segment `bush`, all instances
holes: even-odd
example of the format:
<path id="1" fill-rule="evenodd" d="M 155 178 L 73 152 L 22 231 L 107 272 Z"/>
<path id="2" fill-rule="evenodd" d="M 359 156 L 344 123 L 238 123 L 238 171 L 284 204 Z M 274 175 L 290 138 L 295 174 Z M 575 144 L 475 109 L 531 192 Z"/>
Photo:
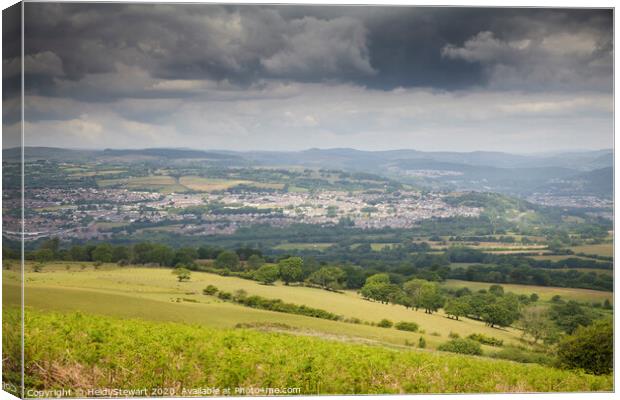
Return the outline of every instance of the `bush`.
<path id="1" fill-rule="evenodd" d="M 207 287 L 203 289 L 203 294 L 206 295 L 214 295 L 218 292 L 218 288 L 216 286 L 212 285 L 208 285 Z"/>
<path id="2" fill-rule="evenodd" d="M 437 349 L 441 351 L 444 351 L 462 354 L 477 355 L 481 355 L 482 351 L 480 343 L 471 340 L 465 339 L 453 339 L 440 345 Z"/>
<path id="3" fill-rule="evenodd" d="M 558 345 L 557 356 L 557 362 L 560 367 L 575 369 L 582 369 L 589 373 L 599 375 L 611 373 L 613 366 L 613 325 L 611 317 L 605 319 L 596 321 L 590 326 L 577 328 L 574 333 L 562 339 Z"/>
<path id="4" fill-rule="evenodd" d="M 457 333 L 451 331 L 449 334 L 449 338 L 454 339 L 460 338 L 460 335 Z"/>
<path id="5" fill-rule="evenodd" d="M 418 347 L 421 348 L 425 348 L 426 346 L 426 342 L 424 338 L 425 337 L 420 337 L 418 343 Z"/>
<path id="6" fill-rule="evenodd" d="M 393 326 L 393 322 L 389 320 L 385 319 L 383 319 L 376 325 L 379 327 L 386 328 L 390 328 Z"/>
<path id="7" fill-rule="evenodd" d="M 466 338 L 473 340 L 482 344 L 498 347 L 502 347 L 503 345 L 503 340 L 498 339 L 482 334 L 475 333 L 470 335 Z"/>
<path id="8" fill-rule="evenodd" d="M 395 324 L 395 328 L 399 330 L 405 331 L 416 332 L 418 331 L 419 326 L 417 323 L 413 322 L 408 322 L 402 321 Z"/>
<path id="9" fill-rule="evenodd" d="M 532 352 L 525 349 L 513 346 L 506 346 L 506 347 L 495 353 L 490 354 L 490 357 L 509 360 L 522 363 L 535 363 L 540 364 L 547 365 L 551 364 L 552 360 L 549 356 L 543 353 Z"/>
<path id="10" fill-rule="evenodd" d="M 232 295 L 230 292 L 226 292 L 220 291 L 218 294 L 218 298 L 222 299 L 223 300 L 228 300 L 232 299 Z"/>

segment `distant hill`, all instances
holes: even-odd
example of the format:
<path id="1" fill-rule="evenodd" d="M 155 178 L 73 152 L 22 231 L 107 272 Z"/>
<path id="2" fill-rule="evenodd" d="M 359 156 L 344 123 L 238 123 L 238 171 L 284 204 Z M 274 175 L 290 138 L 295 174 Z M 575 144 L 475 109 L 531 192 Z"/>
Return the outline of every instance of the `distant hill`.
<path id="1" fill-rule="evenodd" d="M 207 151 L 186 149 L 149 148 L 147 149 L 105 149 L 99 155 L 106 157 L 146 156 L 150 157 L 179 159 L 212 159 L 216 160 L 231 159 L 239 159 L 239 157 L 235 155 L 211 151 Z"/>
<path id="2" fill-rule="evenodd" d="M 611 198 L 613 194 L 613 167 L 604 168 L 577 174 L 566 178 L 551 182 L 543 187 L 538 188 L 539 191 L 558 195 L 588 195 Z"/>
<path id="3" fill-rule="evenodd" d="M 613 150 L 606 150 L 527 155 L 483 151 L 469 152 L 426 152 L 407 149 L 383 151 L 365 151 L 347 148 L 318 149 L 314 148 L 303 151 L 253 151 L 243 152 L 216 150 L 200 150 L 176 148 L 77 150 L 43 147 L 26 147 L 25 152 L 27 159 L 73 160 L 99 159 L 103 161 L 110 160 L 121 162 L 168 160 L 176 163 L 195 160 L 199 160 L 224 166 L 299 166 L 309 168 L 336 169 L 377 174 L 403 182 L 435 189 L 450 189 L 485 191 L 524 196 L 537 192 L 560 194 L 564 195 L 589 193 L 598 196 L 611 197 L 613 189 L 612 175 Z M 5 160 L 20 159 L 20 148 L 4 149 L 3 154 Z"/>

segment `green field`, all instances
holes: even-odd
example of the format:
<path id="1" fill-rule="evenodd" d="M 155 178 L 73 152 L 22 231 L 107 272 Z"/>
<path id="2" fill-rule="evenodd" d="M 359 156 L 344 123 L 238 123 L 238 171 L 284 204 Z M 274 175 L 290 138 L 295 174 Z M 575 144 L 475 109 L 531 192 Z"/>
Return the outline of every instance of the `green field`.
<path id="1" fill-rule="evenodd" d="M 593 244 L 570 247 L 572 251 L 577 254 L 580 253 L 596 255 L 609 257 L 613 256 L 613 243 L 604 243 L 600 244 Z"/>
<path id="2" fill-rule="evenodd" d="M 431 315 L 400 306 L 363 300 L 355 291 L 333 292 L 301 286 L 263 285 L 255 281 L 194 271 L 189 282 L 179 283 L 167 268 L 118 267 L 114 264 L 105 264 L 95 268 L 92 263 L 56 262 L 46 264 L 41 272 L 32 272 L 32 263 L 26 265 L 25 303 L 28 311 L 28 357 L 41 365 L 60 359 L 57 369 L 49 373 L 33 367 L 26 367 L 39 387 L 55 387 L 59 378 L 75 389 L 81 385 L 109 387 L 114 378 L 114 387 L 139 386 L 201 387 L 210 382 L 208 386 L 293 386 L 301 388 L 302 393 L 402 393 L 433 392 L 611 390 L 611 377 L 594 377 L 532 364 L 520 364 L 483 357 L 459 356 L 433 351 L 454 333 L 464 336 L 477 332 L 502 340 L 505 344 L 522 345 L 520 330 L 512 328 L 492 328 L 479 321 L 463 318 L 458 321 L 447 318 L 441 311 Z M 363 323 L 356 324 L 251 308 L 202 294 L 202 289 L 210 284 L 230 293 L 242 289 L 250 294 L 320 309 L 348 318 L 359 318 Z M 592 300 L 612 293 L 573 289 L 549 288 L 520 285 L 503 285 L 506 290 L 526 294 L 536 292 L 545 300 L 558 293 L 561 297 Z M 3 305 L 19 306 L 20 277 L 17 271 L 3 270 Z M 421 331 L 415 333 L 371 325 L 384 318 L 418 323 Z M 446 287 L 488 288 L 489 284 L 448 280 Z M 59 373 L 67 368 L 88 379 L 73 380 Z M 497 348 L 482 345 L 485 356 L 497 352 Z M 422 336 L 427 342 L 426 350 L 418 349 L 417 343 Z M 71 342 L 69 356 L 59 355 Z M 141 362 L 135 360 L 137 350 L 142 352 Z M 111 355 L 123 348 L 120 358 Z M 332 372 L 328 365 L 335 365 L 340 370 Z M 5 342 L 6 349 L 15 345 Z M 144 371 L 137 374 L 125 371 Z"/>
<path id="3" fill-rule="evenodd" d="M 151 390 L 167 388 L 166 396 L 188 396 L 204 394 L 192 391 L 201 388 L 220 390 L 242 388 L 291 388 L 292 394 L 464 393 L 486 392 L 612 391 L 613 376 L 593 376 L 534 365 L 520 365 L 512 362 L 413 350 L 397 350 L 361 344 L 341 343 L 314 337 L 303 337 L 292 334 L 258 332 L 246 329 L 214 329 L 192 325 L 92 316 L 81 313 L 63 314 L 26 310 L 26 360 L 27 389 L 69 388 L 73 390 L 99 388 L 146 388 L 145 396 L 162 395 Z M 18 336 L 3 336 L 4 352 L 17 359 L 21 351 Z M 5 308 L 3 321 L 6 330 L 18 321 L 19 312 Z"/>
<path id="4" fill-rule="evenodd" d="M 271 286 L 262 285 L 254 281 L 205 273 L 193 272 L 191 282 L 178 283 L 167 268 L 122 268 L 111 265 L 95 270 L 91 265 L 85 270 L 81 269 L 81 263 L 55 263 L 47 266 L 39 273 L 26 272 L 26 305 L 40 309 L 64 311 L 76 310 L 113 316 L 138 317 L 162 321 L 191 322 L 214 327 L 233 327 L 240 322 L 281 322 L 314 335 L 336 336 L 351 341 L 366 341 L 401 346 L 408 341 L 417 341 L 422 334 L 389 329 L 363 324 L 354 324 L 249 308 L 226 302 L 200 293 L 209 283 L 225 291 L 246 290 L 248 294 L 280 299 L 286 302 L 322 309 L 347 318 L 358 318 L 363 321 L 376 323 L 384 318 L 394 321 L 412 321 L 419 324 L 421 330 L 425 330 L 428 347 L 433 348 L 447 340 L 449 332 L 457 332 L 462 335 L 481 333 L 503 340 L 507 343 L 519 343 L 520 331 L 511 328 L 501 329 L 487 327 L 483 322 L 467 319 L 458 321 L 448 318 L 441 312 L 431 315 L 396 305 L 388 305 L 362 299 L 355 291 L 340 293 L 326 291 L 319 289 L 278 284 Z M 5 285 L 5 301 L 18 302 L 18 275 L 12 271 L 4 271 Z M 440 336 L 430 336 L 431 332 L 438 332 Z"/>
<path id="5" fill-rule="evenodd" d="M 602 302 L 606 299 L 613 301 L 613 293 L 609 292 L 585 289 L 537 286 L 531 285 L 509 284 L 501 284 L 504 290 L 518 294 L 524 294 L 529 295 L 536 292 L 542 300 L 549 300 L 556 295 L 560 295 L 563 299 L 590 302 Z M 482 289 L 488 289 L 492 283 L 482 282 L 477 282 L 458 280 L 447 280 L 443 285 L 447 287 L 456 288 L 467 287 L 474 291 Z"/>
<path id="6" fill-rule="evenodd" d="M 144 190 L 155 191 L 163 193 L 182 192 L 186 192 L 188 188 L 178 183 L 176 179 L 170 176 L 162 175 L 152 175 L 152 176 L 115 179 L 103 179 L 97 180 L 97 185 L 100 187 L 109 187 L 120 186 L 132 190 Z"/>
<path id="7" fill-rule="evenodd" d="M 225 190 L 231 188 L 240 184 L 249 184 L 253 182 L 245 180 L 237 180 L 219 179 L 209 178 L 194 176 L 182 176 L 179 182 L 184 186 L 192 190 L 197 191 L 205 192 Z"/>

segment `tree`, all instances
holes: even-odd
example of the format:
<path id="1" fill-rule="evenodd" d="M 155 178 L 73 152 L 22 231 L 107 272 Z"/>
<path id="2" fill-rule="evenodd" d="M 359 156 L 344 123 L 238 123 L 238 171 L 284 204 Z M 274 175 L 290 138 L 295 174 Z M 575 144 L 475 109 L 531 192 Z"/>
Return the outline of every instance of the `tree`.
<path id="1" fill-rule="evenodd" d="M 239 257 L 236 253 L 228 250 L 220 253 L 217 257 L 215 262 L 215 266 L 219 268 L 225 269 L 229 269 L 234 271 L 239 269 L 240 262 Z"/>
<path id="2" fill-rule="evenodd" d="M 465 300 L 462 298 L 455 298 L 447 301 L 444 307 L 444 311 L 449 317 L 453 317 L 457 320 L 459 320 L 459 317 L 465 316 L 469 314 L 470 308 L 465 298 Z"/>
<path id="3" fill-rule="evenodd" d="M 349 289 L 356 289 L 360 288 L 365 284 L 366 276 L 363 268 L 359 266 L 355 265 L 348 265 L 342 268 L 345 272 L 347 277 L 346 280 L 346 287 Z"/>
<path id="4" fill-rule="evenodd" d="M 612 372 L 613 364 L 613 323 L 611 317 L 596 321 L 590 326 L 577 328 L 574 333 L 563 338 L 558 345 L 557 354 L 558 365 L 565 368 L 577 368 L 582 369 L 589 373 L 596 374 L 608 374 Z"/>
<path id="5" fill-rule="evenodd" d="M 103 243 L 96 246 L 92 253 L 92 259 L 97 262 L 104 263 L 108 263 L 112 261 L 113 253 L 113 249 L 111 245 L 107 243 Z"/>
<path id="6" fill-rule="evenodd" d="M 346 275 L 343 270 L 337 267 L 321 267 L 320 269 L 312 273 L 307 279 L 309 283 L 317 285 L 327 290 L 337 290 L 341 288 L 343 282 L 346 278 Z"/>
<path id="7" fill-rule="evenodd" d="M 403 286 L 404 291 L 407 296 L 411 299 L 411 303 L 413 307 L 417 310 L 420 306 L 420 299 L 421 291 L 422 287 L 427 281 L 420 279 L 412 279 L 412 280 L 405 282 Z"/>
<path id="8" fill-rule="evenodd" d="M 365 283 L 368 284 L 389 284 L 390 282 L 390 278 L 388 274 L 384 273 L 379 273 L 381 274 L 376 274 L 372 275 L 367 278 Z"/>
<path id="9" fill-rule="evenodd" d="M 212 285 L 208 285 L 207 287 L 203 289 L 203 294 L 206 295 L 214 295 L 218 292 L 218 288 L 216 286 Z"/>
<path id="10" fill-rule="evenodd" d="M 53 251 L 48 248 L 44 248 L 37 250 L 35 254 L 35 260 L 39 262 L 40 263 L 45 263 L 53 260 L 54 256 L 54 255 Z"/>
<path id="11" fill-rule="evenodd" d="M 129 248 L 125 246 L 120 245 L 118 246 L 114 246 L 112 252 L 112 262 L 116 262 L 123 261 L 123 260 L 128 261 L 131 257 L 130 253 Z"/>
<path id="12" fill-rule="evenodd" d="M 543 339 L 551 335 L 554 329 L 554 324 L 549 318 L 549 313 L 547 308 L 540 306 L 527 307 L 522 311 L 521 316 L 518 321 L 518 325 L 523 329 L 523 335 L 528 335 L 533 339 L 533 343 L 536 344 L 538 340 Z"/>
<path id="13" fill-rule="evenodd" d="M 172 270 L 172 275 L 176 275 L 177 279 L 179 282 L 188 281 L 190 280 L 191 272 L 191 271 L 186 268 L 182 267 L 179 267 Z"/>
<path id="14" fill-rule="evenodd" d="M 518 299 L 514 296 L 504 296 L 500 297 L 495 297 L 495 301 L 487 304 L 483 308 L 481 317 L 490 327 L 499 326 L 505 327 L 510 325 L 519 318 L 519 306 Z"/>
<path id="15" fill-rule="evenodd" d="M 291 257 L 286 259 L 280 260 L 278 263 L 279 273 L 282 280 L 284 281 L 285 285 L 289 285 L 290 282 L 296 282 L 302 279 L 303 273 L 302 269 L 303 263 L 302 258 L 298 257 Z"/>
<path id="16" fill-rule="evenodd" d="M 437 284 L 432 282 L 427 282 L 422 285 L 420 290 L 419 303 L 420 308 L 424 308 L 425 313 L 431 314 L 436 311 L 443 306 L 444 298 L 440 292 Z"/>
<path id="17" fill-rule="evenodd" d="M 47 249 L 51 251 L 52 253 L 52 257 L 55 258 L 58 254 L 59 249 L 60 245 L 60 241 L 58 237 L 54 237 L 46 240 L 41 244 L 40 249 Z"/>
<path id="18" fill-rule="evenodd" d="M 197 251 L 193 248 L 188 247 L 184 247 L 179 249 L 175 251 L 173 265 L 187 265 L 191 266 L 194 265 L 194 260 L 198 258 Z"/>
<path id="19" fill-rule="evenodd" d="M 572 300 L 571 300 L 566 303 L 555 303 L 550 309 L 550 317 L 561 330 L 571 335 L 579 326 L 586 326 L 592 324 L 592 316 L 578 303 Z"/>
<path id="20" fill-rule="evenodd" d="M 278 279 L 280 274 L 279 269 L 277 265 L 269 264 L 265 264 L 254 272 L 254 278 L 258 281 L 266 285 L 272 284 Z"/>
<path id="21" fill-rule="evenodd" d="M 381 273 L 372 275 L 366 279 L 366 284 L 360 289 L 360 293 L 363 297 L 386 303 L 400 304 L 404 303 L 411 304 L 404 299 L 405 295 L 401 288 L 397 285 L 392 283 L 388 274 Z"/>
<path id="22" fill-rule="evenodd" d="M 262 257 L 256 254 L 254 254 L 249 257 L 247 261 L 247 265 L 250 269 L 254 270 L 258 269 L 262 266 L 264 265 L 265 261 Z"/>
<path id="23" fill-rule="evenodd" d="M 88 256 L 85 246 L 75 245 L 70 248 L 69 252 L 69 256 L 72 261 L 89 261 Z"/>
<path id="24" fill-rule="evenodd" d="M 217 248 L 209 246 L 200 246 L 197 251 L 198 257 L 198 258 L 203 259 L 214 259 L 220 254 L 221 250 Z"/>
<path id="25" fill-rule="evenodd" d="M 489 288 L 489 292 L 495 295 L 496 296 L 501 296 L 504 294 L 504 290 L 502 286 L 500 285 L 491 285 Z"/>

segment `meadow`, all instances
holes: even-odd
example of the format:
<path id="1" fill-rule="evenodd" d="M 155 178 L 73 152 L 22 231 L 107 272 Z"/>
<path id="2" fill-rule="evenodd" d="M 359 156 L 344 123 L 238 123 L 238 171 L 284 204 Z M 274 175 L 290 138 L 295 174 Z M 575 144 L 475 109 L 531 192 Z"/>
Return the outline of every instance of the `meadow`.
<path id="1" fill-rule="evenodd" d="M 585 289 L 542 286 L 514 284 L 501 284 L 505 291 L 512 292 L 516 294 L 522 294 L 529 295 L 533 293 L 538 294 L 541 300 L 548 301 L 554 296 L 558 295 L 565 300 L 573 300 L 587 302 L 602 302 L 606 299 L 613 301 L 613 293 L 602 291 Z M 474 292 L 481 289 L 488 289 L 490 283 L 458 280 L 449 280 L 442 285 L 453 288 L 467 287 Z"/>
<path id="2" fill-rule="evenodd" d="M 246 329 L 214 329 L 195 325 L 115 318 L 74 313 L 44 313 L 27 308 L 25 347 L 26 394 L 33 398 L 43 394 L 45 389 L 71 388 L 71 395 L 83 394 L 95 388 L 144 389 L 147 396 L 186 396 L 223 393 L 227 388 L 233 395 L 238 390 L 270 388 L 284 394 L 342 394 L 516 392 L 586 391 L 612 391 L 613 376 L 594 376 L 540 366 L 418 350 L 397 350 L 362 344 L 341 343 L 314 337 L 305 337 L 273 332 L 267 333 Z M 5 336 L 2 343 L 7 354 L 18 357 L 21 343 L 16 336 Z M 5 308 L 3 322 L 5 329 L 19 320 L 19 310 Z"/>
<path id="3" fill-rule="evenodd" d="M 467 319 L 458 321 L 447 318 L 441 311 L 431 315 L 398 305 L 384 304 L 363 299 L 355 291 L 334 292 L 302 286 L 288 286 L 278 283 L 274 285 L 262 285 L 255 281 L 194 271 L 189 282 L 178 283 L 168 268 L 120 268 L 113 265 L 105 265 L 95 270 L 91 264 L 77 263 L 50 263 L 39 273 L 26 272 L 25 305 L 38 309 L 61 311 L 81 311 L 112 316 L 137 317 L 161 321 L 192 322 L 213 327 L 233 327 L 238 323 L 262 323 L 275 322 L 287 324 L 300 334 L 335 338 L 345 341 L 357 341 L 379 343 L 391 346 L 404 346 L 410 342 L 417 342 L 422 335 L 426 339 L 428 348 L 435 348 L 448 339 L 449 332 L 457 332 L 462 335 L 481 333 L 515 344 L 520 343 L 520 331 L 511 328 L 501 329 L 487 327 L 483 322 Z M 285 302 L 322 309 L 347 318 L 357 318 L 370 324 L 354 324 L 249 308 L 225 302 L 213 297 L 203 295 L 201 290 L 210 284 L 224 291 L 233 292 L 241 289 L 252 295 L 280 299 Z M 12 271 L 4 271 L 5 302 L 15 304 L 19 299 L 18 275 Z M 421 331 L 415 333 L 371 326 L 385 317 L 395 322 L 411 321 L 419 323 Z M 89 265 L 82 271 L 82 265 Z"/>
<path id="4" fill-rule="evenodd" d="M 613 243 L 603 243 L 599 244 L 590 244 L 570 247 L 572 251 L 577 254 L 582 253 L 590 255 L 595 255 L 609 257 L 613 257 Z"/>

